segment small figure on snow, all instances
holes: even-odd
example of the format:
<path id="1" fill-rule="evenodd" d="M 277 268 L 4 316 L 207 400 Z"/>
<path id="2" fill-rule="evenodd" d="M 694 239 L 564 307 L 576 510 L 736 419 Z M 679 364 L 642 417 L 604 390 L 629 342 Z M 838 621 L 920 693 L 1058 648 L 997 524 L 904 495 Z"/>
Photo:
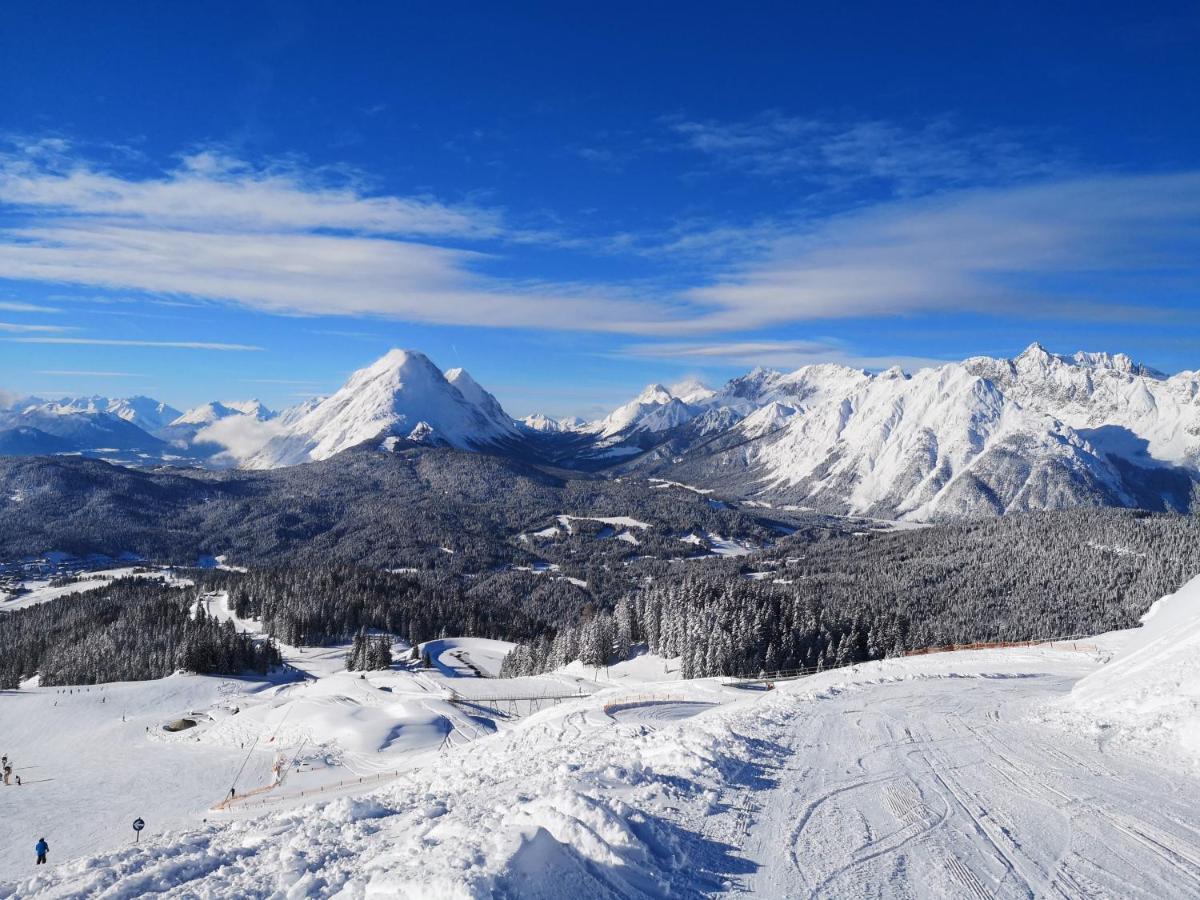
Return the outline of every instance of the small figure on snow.
<path id="1" fill-rule="evenodd" d="M 41 837 L 35 847 L 35 851 L 37 855 L 36 863 L 37 865 L 46 864 L 47 860 L 46 858 L 49 850 L 49 846 L 45 838 Z"/>

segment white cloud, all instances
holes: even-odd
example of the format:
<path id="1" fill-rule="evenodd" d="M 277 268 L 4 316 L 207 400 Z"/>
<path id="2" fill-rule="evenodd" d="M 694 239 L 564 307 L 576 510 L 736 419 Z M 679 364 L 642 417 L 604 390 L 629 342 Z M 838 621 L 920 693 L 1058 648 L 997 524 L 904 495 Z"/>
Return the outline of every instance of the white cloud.
<path id="1" fill-rule="evenodd" d="M 0 332 L 15 333 L 55 333 L 69 331 L 69 328 L 58 326 L 31 324 L 0 322 Z"/>
<path id="2" fill-rule="evenodd" d="M 495 237 L 501 230 L 498 214 L 468 206 L 454 207 L 430 199 L 372 195 L 359 184 L 332 187 L 318 176 L 295 167 L 256 168 L 232 157 L 214 152 L 202 152 L 184 158 L 180 166 L 158 178 L 128 179 L 69 161 L 31 158 L 27 155 L 8 155 L 0 166 L 0 199 L 11 205 L 65 215 L 95 217 L 116 223 L 204 231 L 299 231 L 317 229 L 340 229 L 360 234 Z"/>
<path id="3" fill-rule="evenodd" d="M 1200 283 L 1200 171 L 1151 176 L 1108 176 L 1011 188 L 961 191 L 922 200 L 889 203 L 827 221 L 803 234 L 775 240 L 767 257 L 729 273 L 711 284 L 686 292 L 687 300 L 711 310 L 697 325 L 710 330 L 748 329 L 786 322 L 963 311 L 1009 316 L 1073 316 L 1114 313 L 1121 317 L 1143 316 L 1169 285 L 1194 291 Z"/>
<path id="4" fill-rule="evenodd" d="M 147 376 L 135 373 L 112 371 L 63 370 L 39 370 L 32 373 L 36 375 L 59 376 L 115 377 L 125 377 L 139 378 Z"/>
<path id="5" fill-rule="evenodd" d="M 0 231 L 0 277 L 225 300 L 277 313 L 366 315 L 433 323 L 636 331 L 644 320 L 664 320 L 664 311 L 608 287 L 601 292 L 580 285 L 492 280 L 479 273 L 489 256 L 444 241 L 494 239 L 532 240 L 529 234 L 501 231 L 498 213 L 401 198 L 369 196 L 352 187 L 324 188 L 315 176 L 265 171 L 222 157 L 199 155 L 163 177 L 137 180 L 31 155 L 0 156 L 0 200 L 18 213 L 19 221 Z"/>
<path id="6" fill-rule="evenodd" d="M 877 370 L 899 367 L 907 371 L 944 364 L 946 360 L 914 356 L 861 354 L 839 341 L 824 339 L 802 340 L 755 340 L 701 343 L 679 343 L 671 342 L 635 344 L 622 348 L 621 355 L 641 358 L 676 362 L 696 366 L 732 365 L 790 369 L 812 364 L 833 363 L 854 368 Z"/>
<path id="7" fill-rule="evenodd" d="M 62 311 L 58 308 L 39 306 L 22 302 L 8 301 L 0 301 L 0 311 L 15 312 L 44 313 L 58 313 Z"/>
<path id="8" fill-rule="evenodd" d="M 960 189 L 918 199 L 894 200 L 816 223 L 794 216 L 745 228 L 724 225 L 658 236 L 652 259 L 671 272 L 661 281 L 569 283 L 488 276 L 495 248 L 529 236 L 506 232 L 499 214 L 430 201 L 371 195 L 357 185 L 329 187 L 319 177 L 293 168 L 263 169 L 213 154 L 196 154 L 172 172 L 151 179 L 129 179 L 63 160 L 55 153 L 0 156 L 0 199 L 16 213 L 0 232 L 0 277 L 230 302 L 275 313 L 374 317 L 435 324 L 613 332 L 663 337 L 743 332 L 802 321 L 967 311 L 1010 316 L 1138 315 L 1164 276 L 1191 291 L 1200 283 L 1200 172 L 1145 176 L 1113 175 L 1003 187 Z M 793 137 L 807 133 L 804 123 L 778 121 L 753 129 L 682 128 L 689 139 L 714 152 L 753 151 L 780 130 Z M 851 134 L 823 134 L 822 154 L 847 170 L 854 155 L 872 158 L 870 130 L 860 125 Z M 245 345 L 198 342 L 105 341 L 80 338 L 53 342 L 249 350 Z M 652 242 L 644 235 L 612 240 L 612 251 L 645 252 Z M 894 150 L 888 170 L 907 179 L 920 167 Z M 936 165 L 951 173 L 971 168 L 944 155 Z"/>
<path id="9" fill-rule="evenodd" d="M 262 351 L 261 347 L 243 344 L 189 341 L 166 341 L 80 338 L 9 338 L 4 340 L 14 343 L 105 346 L 142 347 L 209 350 L 237 352 Z"/>
<path id="10" fill-rule="evenodd" d="M 264 446 L 272 438 L 284 432 L 286 428 L 272 420 L 262 421 L 251 415 L 232 415 L 217 421 L 199 431 L 195 437 L 196 442 L 215 444 L 225 449 L 214 460 L 223 464 L 236 464 L 250 457 Z"/>

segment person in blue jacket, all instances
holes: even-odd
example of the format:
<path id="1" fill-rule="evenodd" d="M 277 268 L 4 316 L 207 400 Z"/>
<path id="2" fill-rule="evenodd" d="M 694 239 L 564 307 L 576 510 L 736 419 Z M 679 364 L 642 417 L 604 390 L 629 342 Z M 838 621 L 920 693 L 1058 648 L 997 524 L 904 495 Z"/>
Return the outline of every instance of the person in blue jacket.
<path id="1" fill-rule="evenodd" d="M 46 857 L 49 849 L 49 845 L 44 837 L 41 837 L 35 847 L 37 855 L 36 865 L 45 864 L 47 861 Z"/>

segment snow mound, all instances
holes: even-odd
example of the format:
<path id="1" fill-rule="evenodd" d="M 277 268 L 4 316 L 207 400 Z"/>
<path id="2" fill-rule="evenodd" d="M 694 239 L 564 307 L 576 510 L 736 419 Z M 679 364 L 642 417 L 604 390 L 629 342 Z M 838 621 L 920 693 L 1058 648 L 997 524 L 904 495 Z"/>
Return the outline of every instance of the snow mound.
<path id="1" fill-rule="evenodd" d="M 1080 681 L 1060 706 L 1067 716 L 1088 723 L 1102 742 L 1115 742 L 1148 754 L 1180 757 L 1200 769 L 1200 578 L 1195 578 L 1174 594 L 1159 600 L 1142 619 L 1142 627 L 1133 631 L 1110 663 Z"/>
<path id="2" fill-rule="evenodd" d="M 497 677 L 504 657 L 516 646 L 510 642 L 481 638 L 460 637 L 436 639 L 419 645 L 421 655 L 428 654 L 437 671 L 445 677 Z"/>

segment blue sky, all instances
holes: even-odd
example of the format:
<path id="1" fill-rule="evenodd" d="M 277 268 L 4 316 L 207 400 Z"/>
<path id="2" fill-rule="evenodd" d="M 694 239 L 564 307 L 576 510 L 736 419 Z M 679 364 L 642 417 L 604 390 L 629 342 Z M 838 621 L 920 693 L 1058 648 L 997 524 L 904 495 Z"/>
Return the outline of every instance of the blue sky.
<path id="1" fill-rule="evenodd" d="M 332 388 L 390 346 L 421 348 L 443 367 L 464 365 L 514 413 L 597 414 L 651 381 L 722 380 L 758 364 L 783 368 L 828 360 L 872 368 L 1017 352 L 1035 338 L 1054 350 L 1121 350 L 1168 372 L 1200 365 L 1200 10 L 1193 4 L 1006 4 L 691 4 L 212 3 L 210 5 L 7 2 L 0 37 L 0 389 L 19 394 L 152 394 L 181 407 L 209 399 L 257 396 L 277 407 Z"/>

